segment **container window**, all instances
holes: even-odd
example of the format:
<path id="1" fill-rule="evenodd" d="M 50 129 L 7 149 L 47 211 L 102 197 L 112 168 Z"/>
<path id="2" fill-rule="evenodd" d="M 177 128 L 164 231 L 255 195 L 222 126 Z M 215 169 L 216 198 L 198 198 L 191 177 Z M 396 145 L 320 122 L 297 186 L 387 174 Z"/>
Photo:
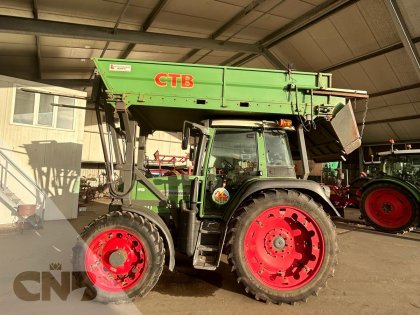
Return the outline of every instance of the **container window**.
<path id="1" fill-rule="evenodd" d="M 54 108 L 51 104 L 55 103 L 54 102 L 54 97 L 53 95 L 49 95 L 41 94 L 40 97 L 38 116 L 37 123 L 39 125 L 52 127 L 53 125 L 53 112 Z"/>
<path id="2" fill-rule="evenodd" d="M 58 128 L 65 129 L 73 129 L 74 112 L 74 108 L 64 107 L 57 107 L 57 123 L 56 127 Z M 61 105 L 67 105 L 74 106 L 75 104 L 75 99 L 66 97 L 60 97 L 62 96 L 58 97 L 58 103 Z"/>
<path id="3" fill-rule="evenodd" d="M 15 123 L 61 129 L 73 130 L 74 122 L 74 108 L 70 108 L 75 105 L 75 100 L 74 98 L 24 91 L 23 87 L 16 87 L 15 102 L 14 106 L 13 119 L 14 124 Z M 53 106 L 53 104 L 59 104 L 65 106 Z"/>
<path id="4" fill-rule="evenodd" d="M 288 177 L 293 178 L 296 176 L 295 174 L 293 162 L 288 141 L 287 134 L 281 131 L 277 130 L 268 130 L 264 132 L 264 136 L 266 152 L 267 165 L 268 177 Z"/>
<path id="5" fill-rule="evenodd" d="M 13 122 L 32 125 L 33 124 L 34 116 L 35 94 L 33 93 L 23 91 L 16 89 L 15 107 L 14 108 Z"/>

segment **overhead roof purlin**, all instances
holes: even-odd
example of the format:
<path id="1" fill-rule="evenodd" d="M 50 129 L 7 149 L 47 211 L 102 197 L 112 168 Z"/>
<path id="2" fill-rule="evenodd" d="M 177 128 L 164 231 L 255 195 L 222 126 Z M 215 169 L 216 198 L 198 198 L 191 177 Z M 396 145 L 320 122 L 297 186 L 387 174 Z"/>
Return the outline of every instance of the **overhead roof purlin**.
<path id="1" fill-rule="evenodd" d="M 96 40 L 122 42 L 181 47 L 195 48 L 217 50 L 224 50 L 236 52 L 261 53 L 260 49 L 257 45 L 234 42 L 226 42 L 210 39 L 158 33 L 153 33 L 120 29 L 115 34 L 112 28 L 53 21 L 41 20 L 36 20 L 28 18 L 16 17 L 0 15 L 0 32 L 50 36 L 68 38 L 74 38 Z"/>
<path id="2" fill-rule="evenodd" d="M 358 2 L 360 0 L 341 0 L 339 1 L 329 0 L 310 10 L 301 16 L 268 35 L 257 43 L 261 47 L 266 48 L 270 48 L 276 45 L 283 40 L 295 34 L 304 30 L 315 23 L 319 22 L 326 18 L 330 15 Z M 240 66 L 250 61 L 258 56 L 258 54 L 246 56 L 242 59 L 234 63 L 235 66 Z"/>
<path id="3" fill-rule="evenodd" d="M 146 19 L 142 26 L 140 31 L 144 32 L 148 31 L 149 28 L 157 17 L 167 2 L 169 0 L 159 0 L 158 2 Z M 136 44 L 134 43 L 130 43 L 126 49 L 120 56 L 121 59 L 126 59 L 130 54 L 134 48 Z"/>

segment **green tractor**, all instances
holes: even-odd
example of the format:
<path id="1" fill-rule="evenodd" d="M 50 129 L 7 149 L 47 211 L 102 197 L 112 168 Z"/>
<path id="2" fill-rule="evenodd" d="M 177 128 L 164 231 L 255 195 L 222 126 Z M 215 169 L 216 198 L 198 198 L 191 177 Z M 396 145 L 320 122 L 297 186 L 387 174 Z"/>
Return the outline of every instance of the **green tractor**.
<path id="1" fill-rule="evenodd" d="M 357 149 L 361 143 L 350 100 L 368 98 L 366 92 L 331 88 L 331 74 L 298 72 L 108 59 L 95 59 L 98 73 L 92 95 L 96 102 L 96 111 L 112 200 L 108 213 L 91 222 L 82 232 L 74 249 L 73 264 L 81 284 L 95 292 L 97 300 L 104 302 L 119 302 L 146 295 L 158 281 L 166 259 L 170 271 L 175 267 L 175 252 L 188 256 L 194 269 L 217 270 L 224 252 L 238 281 L 255 299 L 275 303 L 300 301 L 317 294 L 334 272 L 338 250 L 335 228 L 330 217 L 340 215 L 329 200 L 328 192 L 317 183 L 308 180 L 308 156 L 317 161 L 334 161 Z M 189 150 L 193 166 L 192 175 L 149 177 L 148 170 L 144 168 L 146 139 L 155 130 L 182 132 L 182 150 Z M 304 171 L 300 180 L 296 178 L 294 159 L 302 161 Z M 112 174 L 119 172 L 119 180 L 115 181 Z"/>
<path id="2" fill-rule="evenodd" d="M 420 199 L 420 149 L 398 150 L 394 150 L 391 144 L 391 150 L 379 153 L 380 159 L 381 160 L 379 170 L 374 176 L 365 183 L 361 189 L 361 210 L 362 216 L 367 222 L 377 230 L 392 233 L 401 233 L 409 230 L 415 227 L 418 222 L 419 217 Z"/>

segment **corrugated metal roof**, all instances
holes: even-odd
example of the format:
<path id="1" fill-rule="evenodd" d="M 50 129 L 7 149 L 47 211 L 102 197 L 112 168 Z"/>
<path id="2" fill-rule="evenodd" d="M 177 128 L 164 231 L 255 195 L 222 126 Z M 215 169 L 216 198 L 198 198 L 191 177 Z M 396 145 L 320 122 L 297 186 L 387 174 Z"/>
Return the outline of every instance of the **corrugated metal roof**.
<path id="1" fill-rule="evenodd" d="M 109 27 L 111 35 L 119 30 L 145 31 L 153 33 L 169 34 L 220 41 L 245 43 L 267 47 L 279 62 L 271 62 L 262 55 L 256 56 L 237 51 L 202 49 L 195 52 L 191 46 L 177 47 L 163 42 L 131 45 L 127 42 L 100 40 L 77 38 L 62 38 L 44 34 L 37 36 L 0 31 L 0 73 L 33 80 L 60 79 L 89 79 L 93 72 L 93 64 L 89 58 L 102 56 L 116 58 L 123 56 L 132 59 L 167 61 L 180 61 L 210 64 L 238 64 L 251 67 L 270 68 L 290 64 L 292 68 L 305 71 L 319 71 L 332 68 L 334 86 L 342 88 L 364 89 L 377 95 L 370 99 L 364 142 L 380 142 L 392 137 L 403 140 L 420 139 L 420 122 L 410 118 L 420 114 L 420 79 L 402 44 L 396 28 L 384 0 L 336 1 L 318 0 L 166 0 L 125 0 L 37 0 L 38 7 L 34 9 L 32 0 L 1 0 L 0 5 L 0 15 L 34 18 L 36 12 L 38 19 L 74 23 L 93 26 Z M 417 0 L 395 0 L 400 10 L 416 49 L 420 52 L 420 7 Z M 363 119 L 364 104 L 360 102 L 355 109 L 359 123 Z M 395 120 L 391 122 L 372 123 L 388 119 Z M 340 9 L 329 9 L 333 5 L 341 5 Z M 80 86 L 86 90 L 91 88 Z"/>

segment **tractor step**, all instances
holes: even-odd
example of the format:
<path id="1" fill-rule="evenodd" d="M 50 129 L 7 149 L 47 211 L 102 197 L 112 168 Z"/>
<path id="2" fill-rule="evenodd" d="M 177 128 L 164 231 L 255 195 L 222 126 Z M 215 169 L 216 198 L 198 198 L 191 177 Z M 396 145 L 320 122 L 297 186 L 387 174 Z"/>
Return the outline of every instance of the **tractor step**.
<path id="1" fill-rule="evenodd" d="M 218 267 L 221 247 L 221 239 L 223 228 L 224 227 L 223 222 L 206 220 L 201 223 L 197 243 L 196 249 L 194 254 L 193 265 L 196 269 L 214 270 Z"/>
<path id="2" fill-rule="evenodd" d="M 205 252 L 218 252 L 218 249 L 219 247 L 215 245 L 200 245 L 196 248 L 200 251 Z"/>

